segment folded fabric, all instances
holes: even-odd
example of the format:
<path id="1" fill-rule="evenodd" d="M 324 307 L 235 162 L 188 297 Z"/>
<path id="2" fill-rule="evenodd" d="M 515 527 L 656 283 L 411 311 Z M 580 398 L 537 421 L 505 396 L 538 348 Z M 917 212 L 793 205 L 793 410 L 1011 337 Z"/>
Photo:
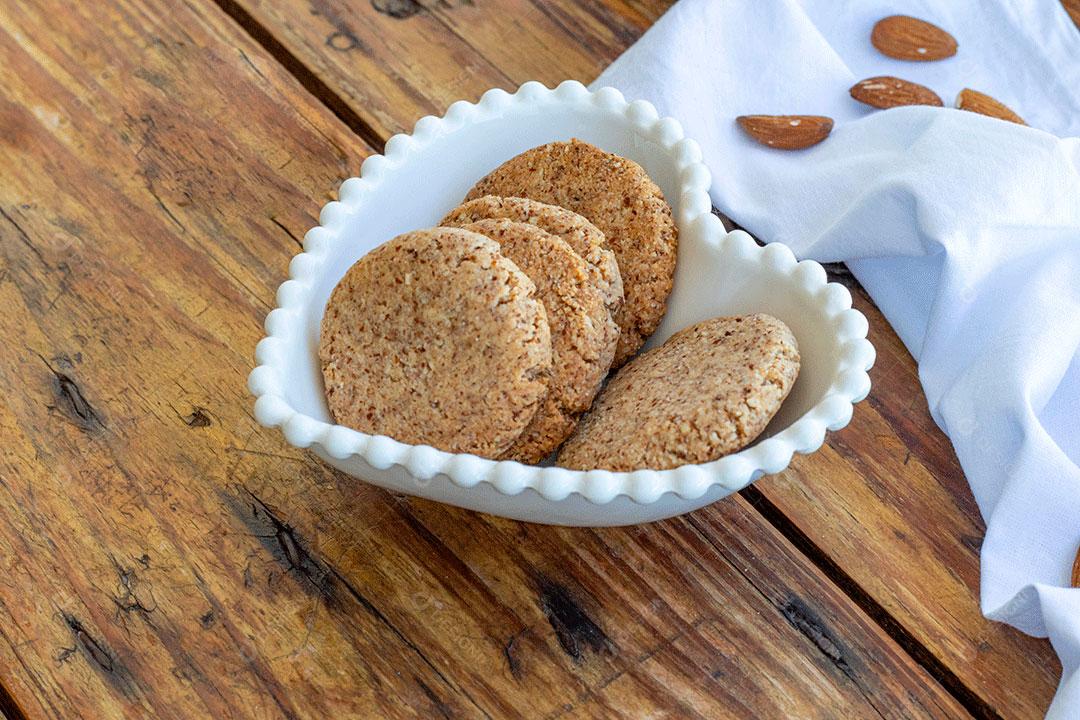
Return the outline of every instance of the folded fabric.
<path id="1" fill-rule="evenodd" d="M 765 242 L 786 242 L 800 257 L 847 262 L 919 363 L 920 378 L 934 419 L 951 439 L 988 528 L 982 549 L 981 601 L 984 615 L 1050 639 L 1065 668 L 1049 717 L 1080 718 L 1080 590 L 1067 587 L 1080 538 L 1080 139 L 1080 34 L 1057 2 L 1026 0 L 965 0 L 946 3 L 905 2 L 903 11 L 947 28 L 960 42 L 957 56 L 938 62 L 914 63 L 886 58 L 868 42 L 873 23 L 898 11 L 892 3 L 777 0 L 761 4 L 682 0 L 595 82 L 655 103 L 662 114 L 676 116 L 699 143 L 713 176 L 712 196 L 716 206 Z M 847 91 L 858 79 L 891 74 L 930 86 L 950 105 L 963 86 L 989 93 L 1023 116 L 1031 128 L 948 108 L 912 107 L 876 111 L 852 100 Z M 837 123 L 829 139 L 809 149 L 786 153 L 748 140 L 733 120 L 741 114 L 811 114 L 832 116 Z"/>

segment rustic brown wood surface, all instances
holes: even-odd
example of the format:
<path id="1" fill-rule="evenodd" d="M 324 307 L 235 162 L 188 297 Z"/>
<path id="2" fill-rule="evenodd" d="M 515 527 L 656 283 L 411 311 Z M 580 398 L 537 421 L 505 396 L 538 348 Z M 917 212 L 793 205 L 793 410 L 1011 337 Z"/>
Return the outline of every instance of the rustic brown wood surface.
<path id="1" fill-rule="evenodd" d="M 906 638 L 939 661 L 958 691 L 1012 716 L 1040 717 L 1056 685 L 1060 669 L 1049 645 L 983 619 L 978 609 L 978 554 L 984 526 L 948 441 L 931 420 L 911 357 L 865 294 L 853 284 L 857 307 L 868 316 L 879 355 L 870 402 L 858 407 L 853 425 L 816 456 L 798 459 L 787 472 L 757 484 L 749 494 L 763 499 L 778 522 L 790 524 L 802 541 L 838 569 L 841 582 L 853 584 L 866 606 L 900 621 Z M 546 22 L 566 11 L 548 9 L 537 19 L 539 3 L 520 0 L 503 3 L 503 14 L 466 3 L 435 3 L 406 22 L 395 21 L 364 0 L 338 2 L 338 18 L 356 18 L 334 27 L 356 39 L 356 46 L 327 58 L 318 47 L 319 33 L 332 32 L 316 23 L 303 24 L 296 8 L 271 11 L 255 0 L 238 0 L 250 14 L 238 14 L 317 72 L 323 89 L 348 108 L 374 134 L 407 130 L 421 109 L 394 105 L 375 110 L 366 89 L 358 90 L 357 77 L 396 75 L 408 85 L 425 80 L 423 72 L 413 76 L 415 60 L 403 50 L 389 58 L 366 51 L 370 44 L 400 42 L 402 48 L 411 47 L 420 26 L 431 42 L 421 61 L 426 66 L 445 68 L 456 63 L 456 46 L 462 42 L 490 63 L 475 62 L 453 90 L 458 96 L 439 97 L 445 105 L 461 97 L 476 97 L 490 86 L 513 87 L 531 78 L 553 84 L 568 77 L 590 80 L 617 54 L 609 39 L 634 36 L 643 17 L 653 21 L 671 3 L 655 2 L 626 13 L 611 13 L 615 3 L 590 3 L 596 23 Z M 550 47 L 567 46 L 567 60 L 554 64 L 532 52 L 507 52 L 506 48 Z M 531 18 L 515 26 L 515 18 Z"/>
<path id="2" fill-rule="evenodd" d="M 653 712 L 675 717 L 1037 717 L 1045 710 L 1060 671 L 1048 644 L 981 619 L 977 599 L 977 559 L 983 528 L 952 451 L 929 417 L 910 356 L 863 293 L 850 283 L 879 353 L 871 398 L 822 450 L 735 497 L 685 517 L 635 529 L 576 530 L 524 525 L 390 494 L 334 472 L 254 424 L 244 383 L 263 318 L 297 244 L 331 191 L 391 134 L 458 99 L 529 80 L 591 79 L 661 14 L 667 2 L 466 3 L 386 0 L 296 3 L 131 0 L 117 4 L 9 3 L 0 12 L 0 313 L 3 446 L 0 450 L 0 711 L 12 717 L 641 717 Z"/>
<path id="3" fill-rule="evenodd" d="M 1074 23 L 1080 29 L 1080 0 L 1062 0 L 1062 4 L 1068 14 Z"/>

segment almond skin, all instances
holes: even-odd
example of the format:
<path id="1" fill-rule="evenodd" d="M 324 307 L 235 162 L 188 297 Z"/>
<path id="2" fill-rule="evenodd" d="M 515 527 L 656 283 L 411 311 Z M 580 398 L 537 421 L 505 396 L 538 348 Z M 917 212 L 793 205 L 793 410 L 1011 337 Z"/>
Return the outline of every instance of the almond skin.
<path id="1" fill-rule="evenodd" d="M 1074 563 L 1072 572 L 1071 583 L 1074 588 L 1080 588 L 1080 551 L 1079 549 Z"/>
<path id="2" fill-rule="evenodd" d="M 866 79 L 851 87 L 850 94 L 854 99 L 877 108 L 884 109 L 907 105 L 926 105 L 942 107 L 943 103 L 939 96 L 927 87 L 891 76 L 881 76 Z"/>
<path id="3" fill-rule="evenodd" d="M 1007 106 L 990 96 L 980 92 L 965 88 L 958 94 L 955 106 L 959 109 L 977 113 L 1026 126 L 1025 121 Z"/>
<path id="4" fill-rule="evenodd" d="M 828 137 L 833 126 L 833 119 L 823 116 L 791 115 L 772 116 L 768 115 L 748 115 L 735 118 L 744 131 L 759 143 L 774 148 L 788 150 L 802 149 L 815 145 Z"/>
<path id="5" fill-rule="evenodd" d="M 912 61 L 932 61 L 944 59 L 955 55 L 958 47 L 956 40 L 948 33 L 935 25 L 913 17 L 902 15 L 894 15 L 883 19 L 876 23 L 871 33 L 871 43 L 884 55 L 898 59 Z"/>

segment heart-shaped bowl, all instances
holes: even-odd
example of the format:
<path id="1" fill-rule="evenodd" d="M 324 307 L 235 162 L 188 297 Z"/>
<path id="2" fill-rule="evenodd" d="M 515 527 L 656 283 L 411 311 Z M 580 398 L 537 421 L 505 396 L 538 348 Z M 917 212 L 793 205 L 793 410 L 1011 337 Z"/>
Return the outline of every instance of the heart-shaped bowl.
<path id="1" fill-rule="evenodd" d="M 795 452 L 810 453 L 822 446 L 826 431 L 844 427 L 871 386 L 867 372 L 875 357 L 864 315 L 851 308 L 851 296 L 844 286 L 828 282 L 822 265 L 810 260 L 798 261 L 785 245 L 758 246 L 744 231 L 727 232 L 710 208 L 710 173 L 701 162 L 701 151 L 673 118 L 660 118 L 652 105 L 641 100 L 629 103 L 612 87 L 592 91 L 571 80 L 553 90 L 533 81 L 511 94 L 497 89 L 486 92 L 478 103 L 454 102 L 442 118 L 422 117 L 411 134 L 390 138 L 384 154 L 366 158 L 359 177 L 344 181 L 337 200 L 322 208 L 319 225 L 306 234 L 303 251 L 289 263 L 290 278 L 277 289 L 277 307 L 268 316 L 248 384 L 255 397 L 255 418 L 266 427 L 280 427 L 289 445 L 307 449 L 345 473 L 392 490 L 507 517 L 550 524 L 605 526 L 646 522 L 688 512 L 737 491 L 764 474 L 783 471 Z M 405 231 L 436 225 L 482 176 L 512 156 L 537 145 L 576 137 L 640 163 L 661 188 L 673 209 L 680 233 L 677 270 L 666 316 L 647 346 L 656 346 L 683 327 L 716 316 L 766 312 L 782 319 L 794 331 L 801 353 L 801 372 L 790 394 L 764 433 L 750 447 L 712 462 L 659 471 L 647 469 L 632 472 L 582 471 L 493 460 L 406 443 L 333 424 L 325 400 L 317 351 L 322 313 L 332 289 L 355 261 L 381 243 Z"/>

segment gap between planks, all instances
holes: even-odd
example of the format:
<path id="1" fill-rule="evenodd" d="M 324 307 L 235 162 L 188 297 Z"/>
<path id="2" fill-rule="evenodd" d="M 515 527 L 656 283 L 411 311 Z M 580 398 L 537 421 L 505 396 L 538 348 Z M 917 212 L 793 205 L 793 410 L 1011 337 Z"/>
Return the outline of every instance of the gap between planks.
<path id="1" fill-rule="evenodd" d="M 27 716 L 20 708 L 12 695 L 11 695 L 2 682 L 0 682 L 0 719 L 5 720 L 27 720 Z"/>
<path id="2" fill-rule="evenodd" d="M 764 519 L 783 535 L 789 542 L 899 645 L 909 656 L 932 676 L 976 718 L 991 720 L 1001 720 L 1000 714 L 968 686 L 851 577 L 819 546 L 756 488 L 750 485 L 739 493 L 754 509 Z"/>
<path id="3" fill-rule="evenodd" d="M 387 138 L 383 137 L 348 104 L 342 96 L 338 94 L 281 43 L 246 10 L 234 0 L 211 0 L 257 43 L 298 81 L 306 91 L 317 99 L 336 117 L 380 155 L 384 152 Z"/>
<path id="4" fill-rule="evenodd" d="M 975 719 L 1000 720 L 1001 716 L 969 687 L 834 561 L 787 516 L 758 490 L 751 486 L 739 492 L 762 518 L 774 528 L 866 614 L 918 664 L 940 683 Z M 382 154 L 387 140 L 356 112 L 341 95 L 337 93 L 291 52 L 264 26 L 234 0 L 212 0 L 215 4 L 299 82 L 301 86 L 366 143 Z M 10 699 L 0 690 L 0 711 L 8 712 L 5 701 Z M 21 720 L 22 715 L 15 706 L 16 715 L 10 716 L 10 720 Z"/>

